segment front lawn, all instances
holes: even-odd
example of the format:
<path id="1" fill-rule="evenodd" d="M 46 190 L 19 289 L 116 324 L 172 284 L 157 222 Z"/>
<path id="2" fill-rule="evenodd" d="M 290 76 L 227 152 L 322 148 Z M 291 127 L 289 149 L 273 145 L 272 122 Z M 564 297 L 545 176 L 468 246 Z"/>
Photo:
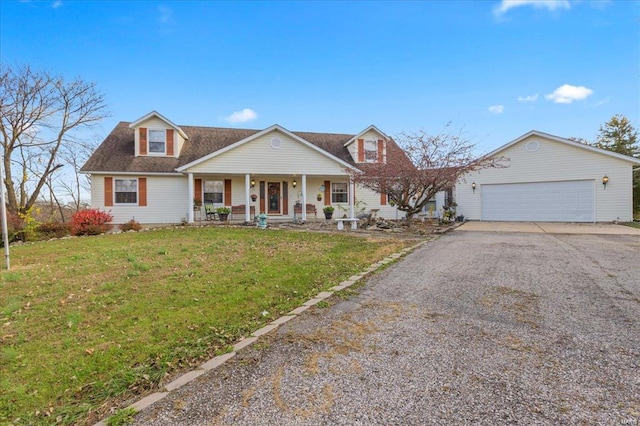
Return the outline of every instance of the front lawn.
<path id="1" fill-rule="evenodd" d="M 114 403 L 155 388 L 167 374 L 196 365 L 214 355 L 226 352 L 232 343 L 299 305 L 320 291 L 325 290 L 384 257 L 410 244 L 399 240 L 374 240 L 346 235 L 222 228 L 177 228 L 154 231 L 67 239 L 11 247 L 11 271 L 2 270 L 0 289 L 0 424 L 12 422 L 16 424 L 89 423 L 98 420 Z"/>

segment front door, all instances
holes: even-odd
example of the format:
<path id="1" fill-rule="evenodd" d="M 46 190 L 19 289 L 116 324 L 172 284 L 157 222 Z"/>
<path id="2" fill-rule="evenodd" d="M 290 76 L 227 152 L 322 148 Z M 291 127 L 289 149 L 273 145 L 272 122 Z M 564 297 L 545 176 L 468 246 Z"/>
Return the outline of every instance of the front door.
<path id="1" fill-rule="evenodd" d="M 281 200 L 280 196 L 281 192 L 281 182 L 268 182 L 268 192 L 267 190 L 268 198 L 268 211 L 267 209 L 268 214 L 281 214 Z"/>

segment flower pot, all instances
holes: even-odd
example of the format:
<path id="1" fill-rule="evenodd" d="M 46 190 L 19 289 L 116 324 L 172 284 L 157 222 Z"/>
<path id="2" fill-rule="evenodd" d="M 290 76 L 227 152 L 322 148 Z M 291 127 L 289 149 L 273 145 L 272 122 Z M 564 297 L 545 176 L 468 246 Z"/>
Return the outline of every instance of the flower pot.
<path id="1" fill-rule="evenodd" d="M 251 199 L 254 203 L 257 199 L 257 195 L 256 194 L 252 194 L 251 197 Z"/>
<path id="2" fill-rule="evenodd" d="M 227 213 L 219 213 L 218 216 L 219 214 L 220 221 L 227 221 L 229 214 Z"/>
<path id="3" fill-rule="evenodd" d="M 322 201 L 322 196 L 318 195 L 317 197 L 317 201 Z"/>
<path id="4" fill-rule="evenodd" d="M 329 220 L 332 219 L 333 212 L 325 212 L 324 215 L 325 215 L 325 219 Z"/>

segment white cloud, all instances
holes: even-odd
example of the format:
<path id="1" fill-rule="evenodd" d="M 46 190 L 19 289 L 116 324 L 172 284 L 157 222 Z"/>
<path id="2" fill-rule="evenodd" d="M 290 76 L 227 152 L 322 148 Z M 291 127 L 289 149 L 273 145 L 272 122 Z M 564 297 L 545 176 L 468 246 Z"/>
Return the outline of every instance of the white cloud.
<path id="1" fill-rule="evenodd" d="M 555 103 L 571 104 L 574 101 L 582 100 L 593 94 L 593 90 L 583 86 L 573 86 L 568 84 L 564 84 L 553 91 L 553 93 L 545 95 L 545 99 L 551 100 Z"/>
<path id="2" fill-rule="evenodd" d="M 57 9 L 61 7 L 62 5 L 62 0 L 57 0 L 53 2 L 52 7 L 53 9 Z"/>
<path id="3" fill-rule="evenodd" d="M 504 106 L 502 105 L 493 105 L 495 106 L 490 106 L 488 109 L 491 113 L 496 114 L 501 114 L 504 110 Z"/>
<path id="4" fill-rule="evenodd" d="M 511 9 L 524 6 L 532 6 L 535 8 L 545 8 L 552 11 L 558 9 L 570 9 L 571 6 L 568 0 L 502 0 L 499 5 L 495 6 L 493 11 L 496 16 L 501 16 Z"/>
<path id="5" fill-rule="evenodd" d="M 253 120 L 257 118 L 257 113 L 251 109 L 247 108 L 235 112 L 230 115 L 231 116 L 220 118 L 224 121 L 231 123 L 242 123 L 247 122 Z"/>
<path id="6" fill-rule="evenodd" d="M 537 100 L 539 95 L 537 94 L 533 94 L 535 95 L 524 96 L 520 96 L 516 99 L 520 102 L 525 102 L 523 103 L 529 102 L 533 102 Z"/>

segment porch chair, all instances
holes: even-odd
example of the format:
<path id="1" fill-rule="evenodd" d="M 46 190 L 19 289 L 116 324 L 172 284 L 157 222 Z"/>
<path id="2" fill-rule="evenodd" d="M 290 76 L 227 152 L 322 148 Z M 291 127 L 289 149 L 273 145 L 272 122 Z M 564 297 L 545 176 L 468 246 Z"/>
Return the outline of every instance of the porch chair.
<path id="1" fill-rule="evenodd" d="M 215 220 L 216 218 L 216 210 L 213 204 L 214 203 L 204 203 L 205 213 L 205 219 L 208 220 Z"/>

